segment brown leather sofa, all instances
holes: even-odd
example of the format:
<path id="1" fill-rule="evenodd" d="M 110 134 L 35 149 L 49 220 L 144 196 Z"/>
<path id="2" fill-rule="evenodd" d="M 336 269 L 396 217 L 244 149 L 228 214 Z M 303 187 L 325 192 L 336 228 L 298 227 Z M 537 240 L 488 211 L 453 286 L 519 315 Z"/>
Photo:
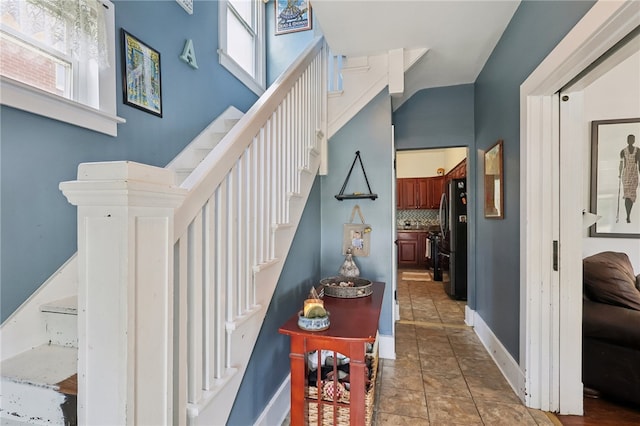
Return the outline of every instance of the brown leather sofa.
<path id="1" fill-rule="evenodd" d="M 583 383 L 585 388 L 597 391 L 605 397 L 640 406 L 640 275 L 635 275 L 629 259 L 625 253 L 611 252 L 602 252 L 583 259 L 583 287 L 584 291 L 583 308 Z"/>

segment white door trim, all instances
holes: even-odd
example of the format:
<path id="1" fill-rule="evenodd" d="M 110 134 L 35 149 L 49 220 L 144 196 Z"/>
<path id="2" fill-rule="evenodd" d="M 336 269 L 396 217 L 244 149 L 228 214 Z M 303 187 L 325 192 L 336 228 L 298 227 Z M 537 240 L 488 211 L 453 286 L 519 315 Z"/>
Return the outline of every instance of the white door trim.
<path id="1" fill-rule="evenodd" d="M 520 87 L 521 190 L 520 267 L 521 296 L 520 307 L 520 365 L 525 373 L 525 403 L 529 407 L 569 414 L 582 414 L 582 389 L 580 368 L 575 368 L 576 360 L 581 358 L 581 346 L 563 345 L 557 351 L 557 340 L 576 333 L 575 324 L 581 324 L 581 309 L 562 309 L 574 299 L 553 291 L 554 273 L 552 266 L 552 251 L 554 210 L 554 192 L 548 189 L 558 183 L 552 172 L 553 142 L 559 135 L 558 107 L 554 102 L 554 95 L 574 77 L 640 24 L 640 1 L 602 1 L 597 2 L 526 80 Z M 571 262 L 575 263 L 575 256 L 581 256 L 581 232 L 572 227 L 560 233 L 562 252 L 566 257 L 560 257 L 561 282 L 571 280 Z M 559 221 L 563 226 L 572 220 L 572 212 L 561 208 Z M 565 197 L 566 188 L 560 186 L 560 196 Z M 567 176 L 561 169 L 561 176 Z"/>

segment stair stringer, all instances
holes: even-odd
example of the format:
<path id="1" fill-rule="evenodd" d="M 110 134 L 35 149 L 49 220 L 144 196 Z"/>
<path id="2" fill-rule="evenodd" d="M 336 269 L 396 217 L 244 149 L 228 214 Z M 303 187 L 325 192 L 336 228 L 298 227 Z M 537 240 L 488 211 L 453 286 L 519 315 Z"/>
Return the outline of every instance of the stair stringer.
<path id="1" fill-rule="evenodd" d="M 77 254 L 74 254 L 31 295 L 14 313 L 5 320 L 0 328 L 0 339 L 1 343 L 0 356 L 3 361 L 19 354 L 46 343 L 48 339 L 41 311 L 41 306 L 54 300 L 77 295 L 78 285 L 78 273 Z"/>
<path id="2" fill-rule="evenodd" d="M 340 92 L 334 92 L 329 95 L 328 102 L 328 140 L 389 84 L 389 54 L 382 54 L 373 56 L 347 58 L 341 71 L 344 90 Z M 406 73 L 428 50 L 427 48 L 405 49 L 404 56 L 404 72 Z"/>
<path id="3" fill-rule="evenodd" d="M 298 193 L 289 194 L 289 223 L 273 226 L 272 231 L 275 237 L 275 259 L 268 263 L 255 266 L 253 275 L 256 285 L 256 309 L 249 315 L 227 324 L 227 331 L 230 335 L 231 341 L 231 357 L 234 361 L 232 377 L 224 384 L 224 388 L 204 396 L 202 404 L 188 404 L 188 419 L 190 425 L 204 425 L 219 424 L 222 420 L 227 421 L 231 411 L 256 343 L 270 303 L 274 293 L 306 204 L 319 168 L 320 160 L 316 152 L 309 154 L 309 164 L 308 168 L 300 170 L 300 189 Z"/>

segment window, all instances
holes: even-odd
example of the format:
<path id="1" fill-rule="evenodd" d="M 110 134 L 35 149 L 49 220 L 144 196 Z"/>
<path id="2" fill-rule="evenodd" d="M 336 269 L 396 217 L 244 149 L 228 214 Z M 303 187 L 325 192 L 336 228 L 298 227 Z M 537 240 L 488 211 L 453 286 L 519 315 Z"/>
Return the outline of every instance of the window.
<path id="1" fill-rule="evenodd" d="M 220 3 L 219 18 L 219 33 L 220 47 L 218 51 L 221 64 L 255 93 L 260 95 L 265 91 L 264 29 L 264 5 L 262 0 L 224 0 Z"/>
<path id="2" fill-rule="evenodd" d="M 114 6 L 109 0 L 2 0 L 2 9 L 0 17 L 0 49 L 1 103 L 10 106 L 115 136 L 117 132 L 117 123 L 125 121 L 116 116 Z"/>

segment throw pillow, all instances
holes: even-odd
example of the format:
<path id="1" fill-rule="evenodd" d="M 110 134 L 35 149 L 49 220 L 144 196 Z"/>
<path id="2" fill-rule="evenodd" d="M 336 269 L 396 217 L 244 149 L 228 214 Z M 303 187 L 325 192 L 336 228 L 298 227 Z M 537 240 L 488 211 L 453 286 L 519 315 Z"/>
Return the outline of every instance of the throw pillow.
<path id="1" fill-rule="evenodd" d="M 636 287 L 636 279 L 629 258 L 625 253 L 611 252 L 610 251 L 596 254 L 583 259 L 583 281 L 585 294 L 592 300 L 613 305 L 620 306 L 640 311 L 640 292 Z"/>

